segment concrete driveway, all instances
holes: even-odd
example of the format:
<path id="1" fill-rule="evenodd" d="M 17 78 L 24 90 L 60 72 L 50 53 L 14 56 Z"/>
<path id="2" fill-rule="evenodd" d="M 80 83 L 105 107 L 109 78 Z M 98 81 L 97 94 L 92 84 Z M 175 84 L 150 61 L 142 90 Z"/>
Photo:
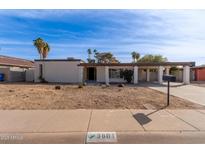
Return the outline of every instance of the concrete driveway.
<path id="1" fill-rule="evenodd" d="M 202 87 L 204 87 L 205 89 L 205 81 L 193 81 L 192 80 L 191 85 Z"/>
<path id="2" fill-rule="evenodd" d="M 195 103 L 202 105 L 205 105 L 205 88 L 203 87 L 196 86 L 192 85 L 183 85 L 181 86 L 171 87 L 170 90 L 171 95 L 187 100 L 192 102 Z M 163 86 L 149 85 L 149 88 L 160 91 L 161 92 L 167 93 L 167 87 Z"/>

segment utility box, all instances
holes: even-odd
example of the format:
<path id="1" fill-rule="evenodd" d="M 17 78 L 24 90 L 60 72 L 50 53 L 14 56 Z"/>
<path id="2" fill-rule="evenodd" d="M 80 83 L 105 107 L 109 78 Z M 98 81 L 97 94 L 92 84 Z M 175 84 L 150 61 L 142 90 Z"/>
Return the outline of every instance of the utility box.
<path id="1" fill-rule="evenodd" d="M 176 82 L 176 77 L 172 75 L 163 75 L 163 80 L 166 81 L 172 82 Z"/>
<path id="2" fill-rule="evenodd" d="M 4 74 L 0 73 L 0 81 L 4 81 Z"/>

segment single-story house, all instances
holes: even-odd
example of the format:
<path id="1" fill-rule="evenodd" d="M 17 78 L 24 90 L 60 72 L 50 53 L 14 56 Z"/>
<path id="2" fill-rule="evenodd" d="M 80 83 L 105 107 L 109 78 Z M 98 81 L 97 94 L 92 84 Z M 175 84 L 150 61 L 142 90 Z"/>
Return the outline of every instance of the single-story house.
<path id="1" fill-rule="evenodd" d="M 145 62 L 137 63 L 86 63 L 79 59 L 70 58 L 68 59 L 53 59 L 39 60 L 35 60 L 35 82 L 40 82 L 40 78 L 43 77 L 46 81 L 50 82 L 73 83 L 92 82 L 107 83 L 105 84 L 114 83 L 121 83 L 126 82 L 121 74 L 122 70 L 127 69 L 133 70 L 133 78 L 132 83 L 136 84 L 140 82 L 149 82 L 156 81 L 160 83 L 163 82 L 162 78 L 163 74 L 169 74 L 171 73 L 170 69 L 173 67 L 178 67 L 182 71 L 178 78 L 182 82 L 186 84 L 190 84 L 190 68 L 196 64 L 193 62 L 173 62 L 149 63 Z"/>
<path id="2" fill-rule="evenodd" d="M 29 60 L 22 59 L 13 57 L 5 56 L 0 55 L 0 74 L 4 76 L 3 79 L 3 81 L 14 82 L 22 81 L 26 81 L 27 78 L 26 71 L 30 70 L 34 68 L 34 62 Z"/>
<path id="3" fill-rule="evenodd" d="M 205 81 L 205 65 L 201 65 L 203 66 L 198 66 L 192 67 L 192 69 L 194 76 L 194 80 L 197 81 Z"/>

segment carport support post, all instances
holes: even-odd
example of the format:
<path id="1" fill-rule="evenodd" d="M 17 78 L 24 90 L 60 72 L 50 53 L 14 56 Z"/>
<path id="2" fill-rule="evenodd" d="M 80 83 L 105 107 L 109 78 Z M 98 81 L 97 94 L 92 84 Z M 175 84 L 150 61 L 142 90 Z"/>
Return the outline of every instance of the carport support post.
<path id="1" fill-rule="evenodd" d="M 146 69 L 146 79 L 148 83 L 150 80 L 150 69 L 148 69 L 150 68 Z"/>
<path id="2" fill-rule="evenodd" d="M 105 66 L 105 84 L 108 85 L 109 85 L 109 67 L 107 66 Z"/>
<path id="3" fill-rule="evenodd" d="M 162 78 L 163 76 L 163 67 L 161 66 L 159 66 L 158 71 L 158 81 L 161 85 L 163 82 Z"/>
<path id="4" fill-rule="evenodd" d="M 166 75 L 169 75 L 170 68 L 167 67 L 165 70 L 166 70 Z"/>
<path id="5" fill-rule="evenodd" d="M 183 71 L 183 83 L 186 84 L 190 84 L 190 67 L 188 66 L 184 66 Z"/>
<path id="6" fill-rule="evenodd" d="M 138 82 L 138 66 L 134 66 L 134 84 L 137 84 Z"/>

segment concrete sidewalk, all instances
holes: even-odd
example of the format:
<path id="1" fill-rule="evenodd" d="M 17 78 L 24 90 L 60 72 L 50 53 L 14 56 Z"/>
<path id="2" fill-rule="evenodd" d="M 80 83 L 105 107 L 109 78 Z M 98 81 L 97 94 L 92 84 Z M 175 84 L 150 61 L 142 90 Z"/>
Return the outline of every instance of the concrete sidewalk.
<path id="1" fill-rule="evenodd" d="M 86 143 L 86 138 L 87 132 L 117 132 L 117 143 L 205 143 L 205 110 L 161 110 L 157 111 L 153 110 L 82 110 L 77 110 L 4 110 L 0 110 L 0 143 Z"/>
<path id="2" fill-rule="evenodd" d="M 196 86 L 190 85 L 182 85 L 184 86 L 172 87 L 170 89 L 170 94 L 174 96 L 179 97 L 181 98 L 192 102 L 195 103 L 202 105 L 205 105 L 205 88 L 203 87 Z M 167 87 L 163 86 L 161 86 L 149 85 L 149 88 L 160 91 L 160 92 L 167 93 Z"/>

